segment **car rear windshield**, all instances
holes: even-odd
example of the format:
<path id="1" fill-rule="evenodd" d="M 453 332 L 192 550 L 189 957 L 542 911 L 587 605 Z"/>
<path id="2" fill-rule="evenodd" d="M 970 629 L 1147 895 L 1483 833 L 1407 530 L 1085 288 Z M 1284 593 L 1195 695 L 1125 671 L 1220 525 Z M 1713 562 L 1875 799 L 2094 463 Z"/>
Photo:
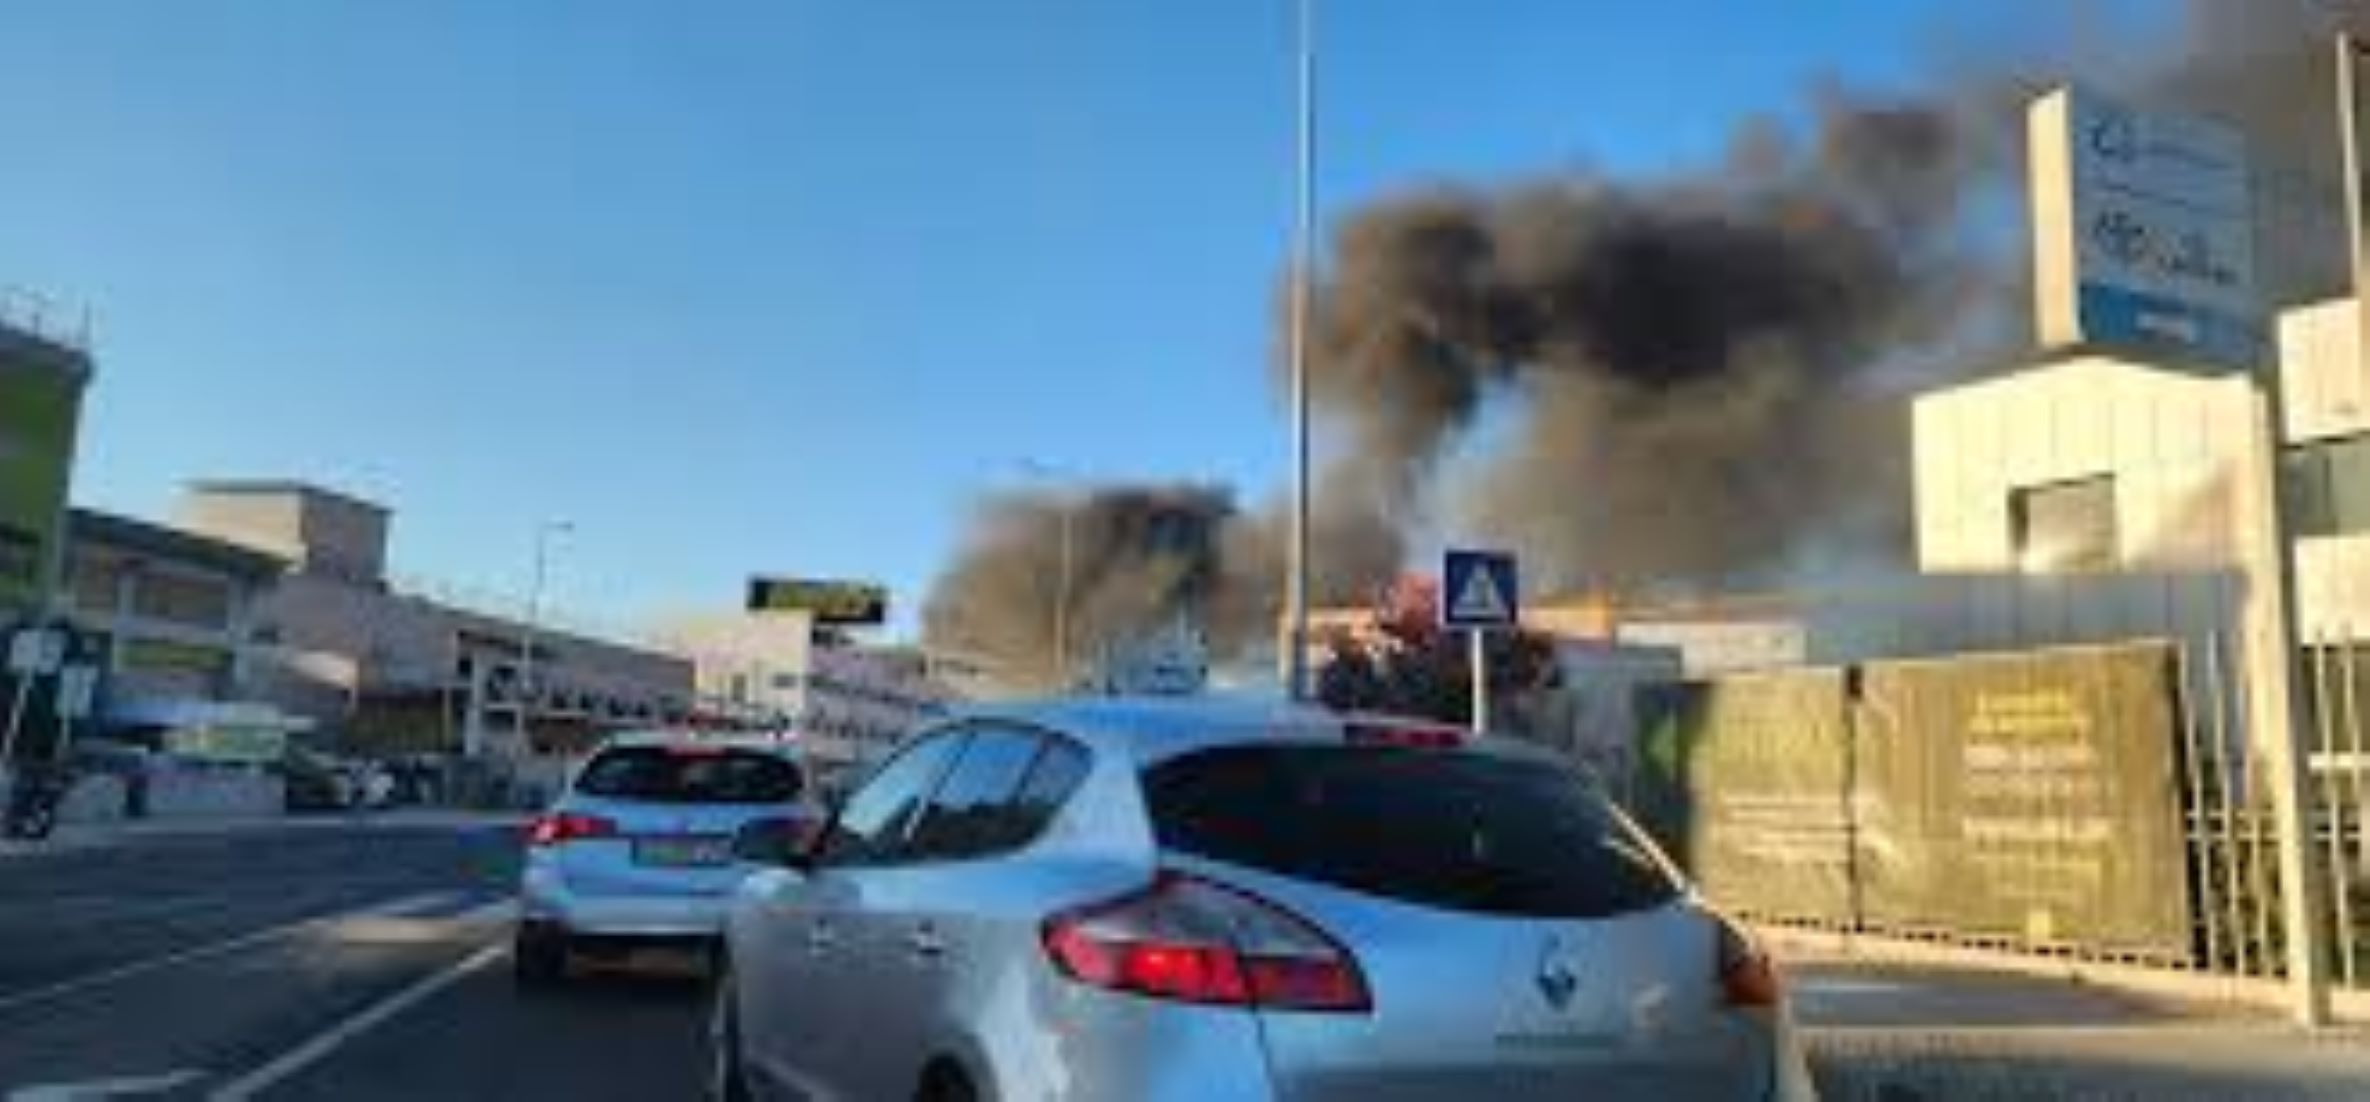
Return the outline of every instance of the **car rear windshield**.
<path id="1" fill-rule="evenodd" d="M 1143 781 L 1157 839 L 1168 850 L 1431 907 L 1502 916 L 1596 918 L 1649 909 L 1670 901 L 1681 889 L 1648 843 L 1575 775 L 1547 764 L 1416 748 L 1299 746 L 1231 746 L 1188 754 L 1150 767 Z"/>
<path id="2" fill-rule="evenodd" d="M 796 799 L 804 784 L 796 765 L 772 755 L 748 750 L 659 747 L 620 747 L 602 751 L 583 769 L 574 788 L 583 795 L 676 803 L 777 803 Z"/>

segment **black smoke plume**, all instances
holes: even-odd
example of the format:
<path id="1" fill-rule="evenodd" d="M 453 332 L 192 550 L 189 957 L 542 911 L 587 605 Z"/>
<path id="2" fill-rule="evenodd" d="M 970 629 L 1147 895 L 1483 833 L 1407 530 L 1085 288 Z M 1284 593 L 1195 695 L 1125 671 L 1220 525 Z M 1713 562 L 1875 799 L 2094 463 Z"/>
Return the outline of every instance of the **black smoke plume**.
<path id="1" fill-rule="evenodd" d="M 1757 118 L 1740 127 L 1724 154 L 1696 170 L 1643 179 L 1586 174 L 1404 191 L 1341 214 L 1319 259 L 1311 344 L 1312 391 L 1333 445 L 1319 488 L 1314 562 L 1318 602 L 1358 601 L 1399 570 L 1413 538 L 1481 537 L 1521 551 L 1533 590 L 1605 585 L 1626 590 L 1780 584 L 1822 563 L 1907 560 L 1907 394 L 2015 358 L 2030 341 L 2020 189 L 2024 98 L 2068 77 L 2102 82 L 2108 91 L 2223 119 L 2246 129 L 2261 173 L 2261 264 L 2280 303 L 2334 291 L 2343 272 L 2330 37 L 2340 27 L 2370 28 L 2370 0 L 2193 0 L 2174 23 L 2107 46 L 2084 37 L 2053 44 L 2044 57 L 1953 59 L 1927 89 L 1881 96 L 1814 84 L 1798 124 Z M 1272 640 L 1280 604 L 1282 512 L 1274 505 L 1243 513 L 1218 490 L 1115 488 L 1085 499 L 1093 535 L 1075 545 L 1081 649 L 1184 610 L 1236 646 Z M 1027 665 L 1046 652 L 1060 512 L 1050 498 L 1010 497 L 983 507 L 973 538 L 931 597 L 925 625 L 934 640 Z M 1192 538 L 1155 537 L 1148 517 L 1175 517 Z"/>

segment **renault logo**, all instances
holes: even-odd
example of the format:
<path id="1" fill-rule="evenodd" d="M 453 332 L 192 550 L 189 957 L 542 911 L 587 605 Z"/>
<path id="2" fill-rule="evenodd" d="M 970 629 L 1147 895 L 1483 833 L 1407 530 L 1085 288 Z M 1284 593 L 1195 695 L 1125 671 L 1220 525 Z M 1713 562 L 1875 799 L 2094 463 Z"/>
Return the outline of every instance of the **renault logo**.
<path id="1" fill-rule="evenodd" d="M 1540 957 L 1536 980 L 1541 995 L 1551 1007 L 1559 1011 L 1567 1008 L 1576 992 L 1579 978 L 1568 960 L 1559 939 L 1550 937 L 1545 944 Z"/>

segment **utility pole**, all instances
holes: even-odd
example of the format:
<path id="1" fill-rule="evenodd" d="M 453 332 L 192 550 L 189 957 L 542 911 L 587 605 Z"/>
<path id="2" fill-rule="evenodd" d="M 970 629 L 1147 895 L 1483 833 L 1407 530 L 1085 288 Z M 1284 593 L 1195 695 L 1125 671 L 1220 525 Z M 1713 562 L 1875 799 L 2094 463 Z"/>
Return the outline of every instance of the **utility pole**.
<path id="1" fill-rule="evenodd" d="M 1311 515 L 1309 339 L 1312 305 L 1316 142 L 1315 131 L 1316 97 L 1315 0 L 1296 0 L 1297 110 L 1297 155 L 1289 332 L 1292 416 L 1293 486 L 1286 586 L 1287 619 L 1287 692 L 1293 700 L 1309 697 L 1308 638 Z"/>
<path id="2" fill-rule="evenodd" d="M 1073 685 L 1070 652 L 1069 626 L 1074 564 L 1074 529 L 1077 503 L 1066 495 L 1060 502 L 1060 553 L 1059 574 L 1054 612 L 1054 669 L 1059 681 L 1057 690 L 1068 691 Z"/>
<path id="3" fill-rule="evenodd" d="M 530 707 L 535 696 L 534 681 L 534 652 L 538 642 L 542 599 L 547 579 L 550 536 L 574 531 L 571 523 L 560 520 L 548 520 L 538 525 L 535 535 L 532 580 L 528 596 L 521 639 L 518 682 L 515 689 L 514 730 L 522 753 L 531 746 L 528 731 Z"/>
<path id="4" fill-rule="evenodd" d="M 1052 608 L 1047 668 L 1056 680 L 1055 691 L 1066 691 L 1072 687 L 1070 627 L 1075 557 L 1075 524 L 1079 498 L 1063 468 L 1032 458 L 1022 458 L 1018 465 L 1025 475 L 1044 484 L 1052 491 L 1059 513 L 1060 539 L 1055 599 Z"/>

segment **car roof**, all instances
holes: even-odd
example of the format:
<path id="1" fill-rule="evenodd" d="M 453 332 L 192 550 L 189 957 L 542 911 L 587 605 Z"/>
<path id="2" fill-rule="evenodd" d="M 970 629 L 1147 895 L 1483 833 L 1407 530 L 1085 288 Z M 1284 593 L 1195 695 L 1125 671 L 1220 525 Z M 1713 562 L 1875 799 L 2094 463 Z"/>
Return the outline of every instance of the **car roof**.
<path id="1" fill-rule="evenodd" d="M 1139 758 L 1159 757 L 1188 748 L 1252 738 L 1320 737 L 1339 734 L 1339 719 L 1324 710 L 1277 699 L 1218 695 L 1165 697 L 1081 695 L 965 706 L 948 716 L 951 723 L 982 719 L 1001 720 L 1050 729 L 1096 746 L 1127 750 Z"/>
<path id="2" fill-rule="evenodd" d="M 640 748 L 700 747 L 754 751 L 789 757 L 794 749 L 788 744 L 767 737 L 733 734 L 720 734 L 678 729 L 674 730 L 636 730 L 616 732 L 602 740 L 597 750 Z"/>
<path id="3" fill-rule="evenodd" d="M 1249 742 L 1342 745 L 1344 728 L 1353 725 L 1462 731 L 1459 727 L 1437 721 L 1374 713 L 1346 713 L 1269 697 L 1213 695 L 1176 697 L 1088 696 L 1059 697 L 961 708 L 948 718 L 949 725 L 972 719 L 994 719 L 1051 729 L 1095 746 L 1124 753 L 1142 766 L 1195 750 Z M 1547 762 L 1562 760 L 1550 751 L 1502 738 L 1489 737 L 1467 740 L 1456 750 Z"/>

